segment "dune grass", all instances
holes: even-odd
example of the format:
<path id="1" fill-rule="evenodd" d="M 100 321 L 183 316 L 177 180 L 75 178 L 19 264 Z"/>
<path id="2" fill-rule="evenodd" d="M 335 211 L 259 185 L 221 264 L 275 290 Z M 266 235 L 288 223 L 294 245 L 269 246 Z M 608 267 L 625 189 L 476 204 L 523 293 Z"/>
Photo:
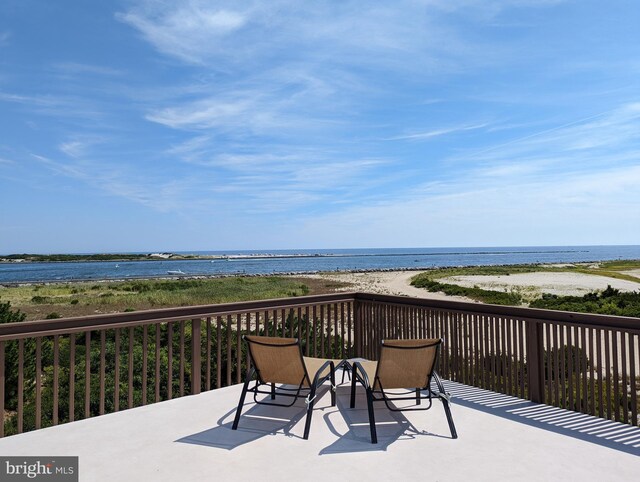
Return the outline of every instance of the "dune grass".
<path id="1" fill-rule="evenodd" d="M 141 280 L 118 282 L 92 282 L 4 287 L 0 289 L 0 301 L 10 301 L 12 306 L 27 314 L 28 319 L 38 319 L 117 312 L 132 311 L 156 308 L 209 304 L 299 296 L 309 294 L 309 287 L 298 280 L 284 277 L 271 276 L 269 277 L 236 277 L 212 279 L 158 280 Z"/>

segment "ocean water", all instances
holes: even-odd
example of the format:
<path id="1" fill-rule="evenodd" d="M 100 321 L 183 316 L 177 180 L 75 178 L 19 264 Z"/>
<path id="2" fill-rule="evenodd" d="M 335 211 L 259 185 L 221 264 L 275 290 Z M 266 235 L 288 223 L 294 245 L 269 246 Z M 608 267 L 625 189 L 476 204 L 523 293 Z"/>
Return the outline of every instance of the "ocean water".
<path id="1" fill-rule="evenodd" d="M 497 265 L 540 263 L 563 263 L 628 259 L 640 259 L 640 246 L 565 246 L 557 247 L 434 248 L 372 249 L 299 250 L 252 251 L 212 251 L 190 252 L 190 254 L 228 256 L 233 258 L 210 260 L 180 260 L 105 262 L 8 263 L 0 263 L 0 283 L 13 283 L 86 280 L 151 278 L 173 276 L 167 271 L 181 271 L 180 276 L 258 275 L 288 273 L 304 273 L 324 271 L 361 271 L 426 269 L 435 267 Z"/>

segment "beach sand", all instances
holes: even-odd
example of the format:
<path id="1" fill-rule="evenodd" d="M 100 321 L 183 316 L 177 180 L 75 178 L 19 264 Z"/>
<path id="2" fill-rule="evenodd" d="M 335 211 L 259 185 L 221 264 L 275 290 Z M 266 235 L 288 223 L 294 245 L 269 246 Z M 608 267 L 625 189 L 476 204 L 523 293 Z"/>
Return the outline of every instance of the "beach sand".
<path id="1" fill-rule="evenodd" d="M 590 292 L 606 289 L 608 285 L 621 291 L 633 291 L 640 290 L 640 283 L 597 275 L 562 272 L 533 272 L 507 275 L 497 275 L 493 276 L 481 275 L 455 276 L 439 279 L 443 283 L 455 284 L 466 287 L 477 287 L 482 289 L 498 291 L 523 290 L 533 295 L 539 295 L 544 292 L 561 296 L 582 296 Z"/>
<path id="2" fill-rule="evenodd" d="M 330 282 L 348 283 L 350 285 L 340 288 L 335 291 L 354 291 L 394 295 L 401 295 L 428 299 L 451 300 L 468 301 L 473 302 L 475 301 L 465 297 L 453 296 L 448 296 L 442 293 L 433 293 L 421 288 L 417 288 L 410 285 L 411 279 L 422 271 L 392 271 L 387 272 L 347 273 L 327 273 L 299 276 L 299 278 L 313 278 L 320 279 Z"/>
<path id="3" fill-rule="evenodd" d="M 538 296 L 542 293 L 549 293 L 562 296 L 573 295 L 581 296 L 589 292 L 606 289 L 608 285 L 623 291 L 635 291 L 640 290 L 640 283 L 602 276 L 577 273 L 557 272 L 534 272 L 517 274 L 488 276 L 484 275 L 456 276 L 439 279 L 443 283 L 456 284 L 467 287 L 476 286 L 483 289 L 502 291 L 518 290 L 525 291 L 532 297 Z M 410 286 L 411 278 L 417 275 L 421 271 L 394 271 L 388 272 L 353 273 L 327 273 L 304 276 L 350 284 L 339 291 L 357 291 L 395 295 L 402 295 L 430 299 L 473 301 L 467 298 L 456 296 L 448 296 L 442 293 L 433 293 L 421 288 Z M 628 273 L 638 275 L 638 272 Z"/>

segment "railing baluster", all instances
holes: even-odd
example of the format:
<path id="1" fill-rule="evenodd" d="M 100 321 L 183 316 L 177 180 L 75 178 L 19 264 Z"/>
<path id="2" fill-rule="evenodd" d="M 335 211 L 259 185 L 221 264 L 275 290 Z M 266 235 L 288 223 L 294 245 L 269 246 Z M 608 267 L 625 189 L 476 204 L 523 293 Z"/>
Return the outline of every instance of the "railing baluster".
<path id="1" fill-rule="evenodd" d="M 324 315 L 325 305 L 323 304 L 321 305 L 320 306 L 320 341 L 321 345 L 320 346 L 320 357 L 323 358 L 325 357 L 325 319 Z"/>
<path id="2" fill-rule="evenodd" d="M 589 348 L 589 360 L 591 361 L 589 371 L 589 377 L 590 403 L 590 415 L 596 415 L 596 410 L 595 383 L 595 375 L 594 368 L 597 366 L 596 363 L 600 363 L 594 358 L 594 344 L 596 339 L 595 336 L 596 333 L 594 329 L 589 330 L 589 340 L 588 344 Z"/>
<path id="3" fill-rule="evenodd" d="M 519 395 L 522 399 L 526 397 L 525 387 L 525 361 L 528 355 L 528 354 L 525 350 L 526 345 L 525 340 L 526 336 L 524 327 L 526 322 L 523 320 L 518 320 L 519 330 L 519 349 L 520 357 L 519 362 L 520 368 L 519 372 L 520 374 L 520 390 Z"/>
<path id="4" fill-rule="evenodd" d="M 545 403 L 551 405 L 553 404 L 552 396 L 553 392 L 553 388 L 552 379 L 553 375 L 552 366 L 552 351 L 551 328 L 551 323 L 545 323 L 545 337 L 546 359 L 546 366 L 547 388 L 545 400 Z"/>
<path id="5" fill-rule="evenodd" d="M 170 400 L 173 398 L 173 337 L 174 339 L 173 330 L 173 322 L 169 322 L 167 325 L 167 366 L 167 399 Z"/>
<path id="6" fill-rule="evenodd" d="M 231 380 L 232 372 L 232 365 L 231 361 L 232 349 L 231 337 L 232 325 L 232 319 L 231 315 L 227 315 L 225 329 L 226 327 L 226 345 L 227 349 L 226 364 L 226 385 L 228 386 L 232 384 Z"/>
<path id="7" fill-rule="evenodd" d="M 242 379 L 241 370 L 242 348 L 241 345 L 242 339 L 241 319 L 241 315 L 237 313 L 236 318 L 236 383 L 241 383 Z"/>
<path id="8" fill-rule="evenodd" d="M 630 399 L 631 407 L 631 421 L 632 425 L 637 426 L 638 424 L 638 398 L 636 382 L 636 357 L 635 348 L 636 350 L 638 335 L 631 333 L 629 335 L 629 348 L 630 370 L 630 385 L 631 401 Z"/>
<path id="9" fill-rule="evenodd" d="M 143 328 L 142 351 L 142 385 L 141 390 L 142 404 L 143 406 L 147 404 L 147 395 L 148 373 L 148 325 L 144 324 Z"/>
<path id="10" fill-rule="evenodd" d="M 217 315 L 216 320 L 216 339 L 217 337 L 216 346 L 216 388 L 222 388 L 222 317 Z"/>
<path id="11" fill-rule="evenodd" d="M 114 411 L 117 412 L 119 411 L 120 396 L 120 329 L 116 327 L 114 337 L 115 339 L 114 344 L 114 386 Z"/>
<path id="12" fill-rule="evenodd" d="M 75 418 L 75 367 L 76 337 L 75 333 L 71 333 L 69 337 L 69 413 L 68 417 L 70 422 L 73 422 Z"/>
<path id="13" fill-rule="evenodd" d="M 106 367 L 106 354 L 105 356 L 106 348 L 106 337 L 105 330 L 100 330 L 100 361 L 99 398 L 100 396 L 99 405 L 99 413 L 100 415 L 104 414 L 105 408 L 105 389 Z"/>
<path id="14" fill-rule="evenodd" d="M 18 433 L 23 433 L 24 415 L 24 339 L 21 338 L 18 342 L 18 385 L 17 389 L 18 393 L 17 422 L 17 427 Z"/>
<path id="15" fill-rule="evenodd" d="M 53 375 L 52 386 L 53 394 L 52 421 L 53 425 L 57 425 L 59 422 L 59 335 L 54 335 L 53 340 Z M 2 382 L 0 380 L 0 386 L 2 386 Z M 1 409 L 0 413 L 4 413 Z"/>
<path id="16" fill-rule="evenodd" d="M 35 418 L 35 428 L 37 429 L 41 428 L 42 414 L 42 341 L 42 337 L 36 337 L 36 344 L 35 367 L 35 391 L 36 395 Z"/>
<path id="17" fill-rule="evenodd" d="M 606 419 L 612 419 L 613 412 L 611 392 L 611 361 L 610 352 L 611 330 L 605 330 L 605 364 L 606 376 L 605 380 L 606 390 Z"/>
<path id="18" fill-rule="evenodd" d="M 205 388 L 208 392 L 211 388 L 211 335 L 211 317 L 207 317 L 206 320 L 206 383 Z"/>
<path id="19" fill-rule="evenodd" d="M 555 405 L 561 408 L 562 404 L 560 394 L 560 388 L 561 382 L 560 373 L 560 332 L 561 326 L 557 324 L 554 324 L 554 355 L 555 385 Z"/>
<path id="20" fill-rule="evenodd" d="M 133 378 L 133 373 L 134 359 L 133 361 L 134 353 L 134 327 L 130 327 L 128 335 L 128 387 L 128 408 L 132 408 L 134 405 Z"/>
<path id="21" fill-rule="evenodd" d="M 85 389 L 84 410 L 84 414 L 85 418 L 90 418 L 91 415 L 90 410 L 90 396 L 91 374 L 91 331 L 89 330 L 85 332 Z"/>
<path id="22" fill-rule="evenodd" d="M 613 398 L 614 420 L 620 422 L 620 403 L 619 380 L 619 368 L 618 345 L 619 338 L 618 335 L 618 331 L 611 331 L 612 339 L 612 353 L 613 375 Z"/>
<path id="23" fill-rule="evenodd" d="M 623 332 L 619 332 L 619 339 L 621 351 L 622 379 L 622 398 L 620 401 L 623 407 L 623 422 L 628 424 L 629 420 L 627 384 L 628 383 L 627 376 L 627 366 L 626 345 L 626 334 Z"/>
<path id="24" fill-rule="evenodd" d="M 2 414 L 2 419 L 0 422 L 0 438 L 4 437 L 4 428 L 5 422 L 4 418 L 5 410 L 5 386 L 6 382 L 5 371 L 5 342 L 2 340 L 0 340 L 0 414 Z"/>
<path id="25" fill-rule="evenodd" d="M 587 380 L 588 360 L 590 360 L 590 356 L 588 355 L 587 344 L 587 330 L 584 326 L 580 328 L 581 341 L 582 349 L 583 347 L 584 356 L 581 357 L 582 389 L 582 407 L 581 409 L 582 413 L 589 413 L 588 400 L 588 387 Z"/>
<path id="26" fill-rule="evenodd" d="M 184 388 L 185 366 L 185 320 L 180 320 L 179 325 L 179 394 L 181 397 L 184 396 Z"/>
<path id="27" fill-rule="evenodd" d="M 154 394 L 156 403 L 161 400 L 160 391 L 161 367 L 161 324 L 156 322 L 155 327 L 155 338 L 154 342 L 155 348 L 155 355 L 154 362 L 155 360 L 154 383 Z"/>
<path id="28" fill-rule="evenodd" d="M 603 338 L 602 336 L 603 330 L 597 328 L 596 333 L 596 339 L 597 361 L 598 362 L 597 369 L 597 393 L 598 411 L 598 415 L 600 418 L 604 418 L 604 411 L 605 399 L 603 391 L 603 384 L 602 382 L 604 373 L 602 353 Z"/>
<path id="29" fill-rule="evenodd" d="M 193 395 L 201 393 L 202 383 L 202 369 L 201 365 L 202 351 L 201 326 L 202 322 L 202 318 L 193 318 L 191 321 L 191 344 L 190 351 L 191 355 L 190 359 L 191 363 L 191 380 L 190 378 L 191 389 L 190 393 Z"/>

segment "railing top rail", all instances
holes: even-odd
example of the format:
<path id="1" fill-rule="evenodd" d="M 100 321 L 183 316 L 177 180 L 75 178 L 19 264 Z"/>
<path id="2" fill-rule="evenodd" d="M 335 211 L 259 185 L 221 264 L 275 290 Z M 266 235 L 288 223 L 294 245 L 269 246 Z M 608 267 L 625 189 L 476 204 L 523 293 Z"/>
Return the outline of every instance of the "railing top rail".
<path id="1" fill-rule="evenodd" d="M 415 306 L 433 309 L 483 315 L 498 316 L 542 322 L 549 322 L 578 325 L 586 325 L 611 329 L 618 329 L 640 331 L 640 318 L 597 314 L 572 312 L 531 308 L 456 301 L 427 299 L 402 296 L 365 293 L 356 293 L 356 300 L 383 303 Z"/>
<path id="2" fill-rule="evenodd" d="M 586 325 L 600 328 L 633 331 L 640 331 L 640 318 L 569 312 L 446 300 L 437 300 L 368 293 L 345 292 L 331 294 L 219 304 L 149 310 L 132 312 L 4 324 L 0 325 L 0 341 L 22 338 L 74 333 L 83 331 L 121 328 L 156 323 L 202 318 L 275 309 L 288 309 L 330 303 L 357 301 L 382 303 L 472 314 L 507 317 L 516 319 L 577 325 Z"/>
<path id="3" fill-rule="evenodd" d="M 285 309 L 302 307 L 327 303 L 346 302 L 355 300 L 355 293 L 349 292 L 340 293 L 242 302 L 160 309 L 131 312 L 45 320 L 30 321 L 15 323 L 0 324 L 0 341 L 13 339 L 71 333 L 84 331 L 119 328 L 156 323 L 211 317 L 231 314 L 262 311 L 272 309 Z"/>

